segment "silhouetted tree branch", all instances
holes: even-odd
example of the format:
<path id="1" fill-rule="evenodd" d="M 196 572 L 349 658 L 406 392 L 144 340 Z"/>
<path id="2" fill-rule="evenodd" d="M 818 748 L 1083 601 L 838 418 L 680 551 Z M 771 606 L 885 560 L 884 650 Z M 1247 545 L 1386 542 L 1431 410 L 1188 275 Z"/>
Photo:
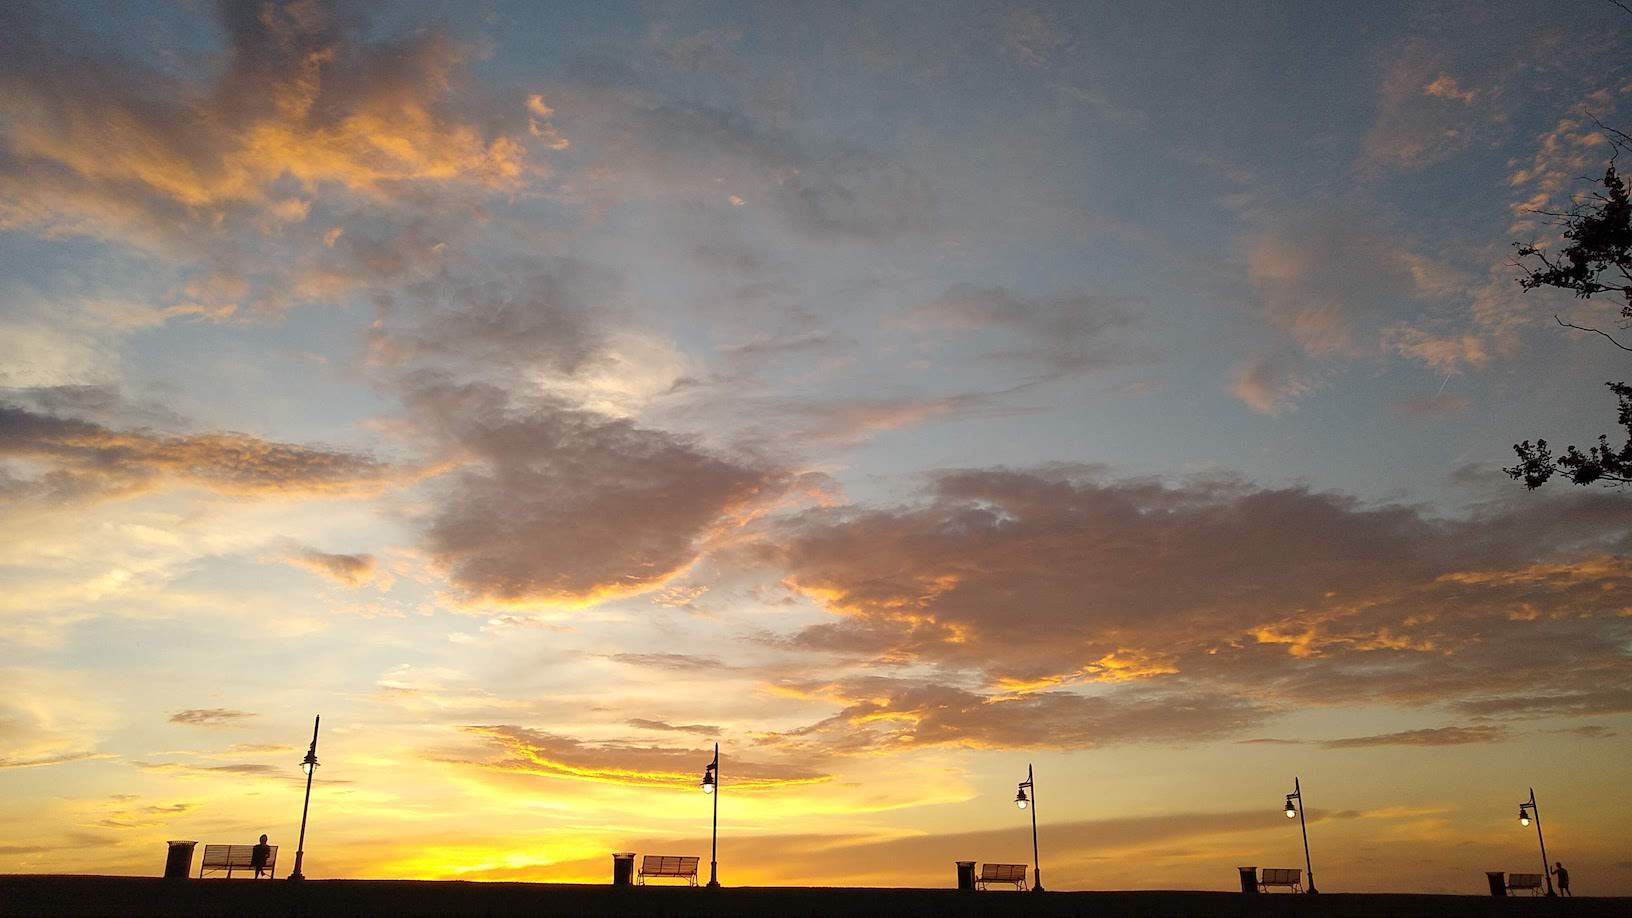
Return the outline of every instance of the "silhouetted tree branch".
<path id="1" fill-rule="evenodd" d="M 1553 457 L 1546 441 L 1538 439 L 1533 446 L 1528 440 L 1514 446 L 1520 463 L 1503 470 L 1516 480 L 1522 480 L 1530 490 L 1539 487 L 1556 474 L 1561 474 L 1577 485 L 1587 485 L 1599 482 L 1622 485 L 1632 483 L 1632 387 L 1624 383 L 1606 383 L 1619 400 L 1618 422 L 1627 435 L 1627 442 L 1617 449 L 1609 444 L 1607 435 L 1600 435 L 1597 445 L 1583 452 L 1572 444 L 1561 457 Z"/>
<path id="2" fill-rule="evenodd" d="M 1560 225 L 1565 246 L 1552 256 L 1540 243 L 1515 243 L 1517 259 L 1514 263 L 1525 274 L 1517 281 L 1526 290 L 1547 287 L 1570 290 L 1583 300 L 1599 295 L 1620 296 L 1621 327 L 1632 327 L 1632 202 L 1626 180 L 1617 173 L 1614 160 L 1623 149 L 1632 148 L 1632 137 L 1593 120 L 1608 135 L 1615 152 L 1605 170 L 1600 190 L 1573 200 L 1568 211 L 1538 211 Z M 1632 484 L 1632 387 L 1623 382 L 1609 382 L 1608 386 L 1618 399 L 1618 425 L 1627 433 L 1625 445 L 1612 447 L 1606 434 L 1584 452 L 1571 444 L 1562 456 L 1553 456 L 1546 440 L 1524 441 L 1513 446 L 1520 462 L 1503 470 L 1533 490 L 1559 474 L 1579 485 L 1602 483 L 1617 485 Z M 1632 351 L 1613 336 L 1597 328 L 1570 323 L 1555 315 L 1555 322 L 1564 327 L 1598 334 L 1623 351 Z"/>
<path id="3" fill-rule="evenodd" d="M 1622 344 L 1613 337 L 1598 329 L 1589 327 L 1581 326 L 1566 322 L 1555 315 L 1555 319 L 1561 326 L 1573 329 L 1595 333 L 1607 339 L 1616 347 L 1622 350 L 1632 352 L 1632 348 Z"/>

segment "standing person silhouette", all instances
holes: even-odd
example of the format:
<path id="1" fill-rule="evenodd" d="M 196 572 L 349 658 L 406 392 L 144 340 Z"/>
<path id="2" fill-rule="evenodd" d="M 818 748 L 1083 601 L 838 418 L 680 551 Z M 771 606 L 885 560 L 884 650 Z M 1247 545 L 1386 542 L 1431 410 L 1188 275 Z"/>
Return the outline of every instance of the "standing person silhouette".
<path id="1" fill-rule="evenodd" d="M 253 848 L 251 854 L 251 865 L 254 869 L 256 878 L 262 877 L 266 868 L 266 863 L 270 855 L 270 847 L 267 843 L 269 838 L 265 833 L 259 837 L 259 841 Z"/>
<path id="2" fill-rule="evenodd" d="M 1562 862 L 1555 862 L 1555 866 L 1552 872 L 1554 873 L 1559 894 L 1566 896 L 1571 896 L 1569 884 L 1569 873 L 1567 869 L 1563 867 Z"/>

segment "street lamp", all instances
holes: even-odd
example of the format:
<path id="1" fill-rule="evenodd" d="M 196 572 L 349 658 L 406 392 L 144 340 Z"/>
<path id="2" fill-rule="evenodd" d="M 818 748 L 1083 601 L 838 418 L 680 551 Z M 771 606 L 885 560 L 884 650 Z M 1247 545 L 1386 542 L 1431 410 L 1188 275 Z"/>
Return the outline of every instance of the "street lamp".
<path id="1" fill-rule="evenodd" d="M 1043 892 L 1044 888 L 1041 881 L 1037 841 L 1036 814 L 1034 804 L 1035 792 L 1032 766 L 1028 762 L 1028 776 L 1026 780 L 1019 783 L 1015 800 L 1017 807 L 1023 810 L 1030 808 L 1031 814 L 1034 854 L 1034 882 L 1031 891 L 1038 892 Z M 1029 800 L 1027 794 L 1028 788 L 1032 792 Z"/>
<path id="2" fill-rule="evenodd" d="M 306 828 L 312 782 L 316 767 L 320 764 L 317 760 L 316 753 L 320 714 L 314 720 L 314 734 L 309 748 L 301 764 L 302 769 L 307 777 L 300 832 L 295 863 L 289 880 L 304 880 L 302 871 L 304 836 Z"/>
<path id="3" fill-rule="evenodd" d="M 1557 896 L 1552 883 L 1548 859 L 1546 853 L 1538 807 L 1533 788 L 1530 788 L 1529 800 L 1519 805 L 1519 820 L 1522 826 L 1528 826 L 1531 822 L 1533 817 L 1537 830 L 1538 840 L 1543 866 L 1543 876 L 1546 883 L 1546 896 Z"/>
<path id="4" fill-rule="evenodd" d="M 710 879 L 707 884 L 707 888 L 716 888 L 720 886 L 717 876 L 717 852 L 718 806 L 719 795 L 717 791 L 718 787 L 719 747 L 716 742 L 713 760 L 706 766 L 701 786 L 704 793 L 713 797 L 713 822 L 711 846 Z"/>
<path id="5" fill-rule="evenodd" d="M 1294 781 L 1294 791 L 1286 795 L 1284 813 L 1289 818 L 1297 817 L 1299 819 L 1306 859 L 1306 871 L 1308 878 L 1307 894 L 1318 894 L 1315 884 L 1309 850 L 1306 823 L 1304 819 L 1301 792 L 1301 785 L 1296 775 Z"/>

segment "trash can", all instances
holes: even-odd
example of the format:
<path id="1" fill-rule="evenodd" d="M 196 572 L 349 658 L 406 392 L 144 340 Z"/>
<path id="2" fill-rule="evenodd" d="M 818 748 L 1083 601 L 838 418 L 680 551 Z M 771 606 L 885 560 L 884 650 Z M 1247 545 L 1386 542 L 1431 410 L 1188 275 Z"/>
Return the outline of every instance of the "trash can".
<path id="1" fill-rule="evenodd" d="M 185 880 L 191 876 L 191 867 L 196 841 L 186 840 L 172 840 L 167 842 L 168 847 L 167 856 L 163 878 L 169 880 Z"/>
<path id="2" fill-rule="evenodd" d="M 1487 871 L 1486 873 L 1489 890 L 1490 895 L 1496 897 L 1505 897 L 1507 893 L 1504 871 Z"/>
<path id="3" fill-rule="evenodd" d="M 970 892 L 975 891 L 975 861 L 956 861 L 957 875 L 957 887 L 959 891 Z"/>
<path id="4" fill-rule="evenodd" d="M 635 852 L 616 852 L 612 854 L 613 860 L 613 870 L 612 885 L 615 887 L 632 885 L 634 872 L 634 861 L 636 856 Z"/>
<path id="5" fill-rule="evenodd" d="M 1239 878 L 1242 893 L 1255 896 L 1259 891 L 1257 879 L 1257 866 L 1252 866 L 1238 867 Z"/>

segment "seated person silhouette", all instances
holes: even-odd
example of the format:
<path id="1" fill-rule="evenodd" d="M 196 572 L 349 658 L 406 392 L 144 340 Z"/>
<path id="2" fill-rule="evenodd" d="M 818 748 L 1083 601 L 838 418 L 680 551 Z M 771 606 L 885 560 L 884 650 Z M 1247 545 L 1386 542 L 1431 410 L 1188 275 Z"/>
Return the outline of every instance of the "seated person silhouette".
<path id="1" fill-rule="evenodd" d="M 258 842 L 253 848 L 251 854 L 251 865 L 254 869 L 256 878 L 262 877 L 266 869 L 266 863 L 270 855 L 270 847 L 267 843 L 269 838 L 266 834 L 262 834 Z"/>

